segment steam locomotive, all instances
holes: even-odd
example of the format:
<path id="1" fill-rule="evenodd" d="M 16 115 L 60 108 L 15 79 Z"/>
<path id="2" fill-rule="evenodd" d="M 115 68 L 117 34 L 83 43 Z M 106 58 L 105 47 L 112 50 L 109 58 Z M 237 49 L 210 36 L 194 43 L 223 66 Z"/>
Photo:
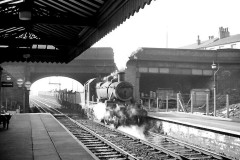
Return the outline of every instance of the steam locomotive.
<path id="1" fill-rule="evenodd" d="M 119 72 L 114 75 L 110 75 L 102 79 L 100 78 L 94 78 L 87 81 L 84 85 L 84 100 L 85 102 L 84 107 L 87 114 L 89 118 L 93 118 L 101 121 L 106 124 L 113 124 L 116 128 L 121 125 L 142 125 L 144 122 L 147 115 L 147 111 L 143 109 L 141 105 L 134 102 L 133 95 L 133 85 L 130 83 L 124 80 L 124 72 Z M 104 109 L 104 115 L 99 117 L 100 112 L 103 112 Z M 103 104 L 104 107 L 100 107 L 99 104 Z M 97 110 L 101 108 L 103 110 Z"/>

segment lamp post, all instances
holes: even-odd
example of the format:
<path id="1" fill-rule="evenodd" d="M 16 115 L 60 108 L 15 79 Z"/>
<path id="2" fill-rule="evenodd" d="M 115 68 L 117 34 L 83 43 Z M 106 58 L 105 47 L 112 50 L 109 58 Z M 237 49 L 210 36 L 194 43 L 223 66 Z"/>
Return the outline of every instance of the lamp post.
<path id="1" fill-rule="evenodd" d="M 23 112 L 25 112 L 25 96 L 24 91 L 22 87 L 22 86 L 24 82 L 24 80 L 20 78 L 17 80 L 17 84 L 19 88 L 22 88 L 22 94 L 23 92 L 22 96 L 23 95 L 22 99 L 23 97 L 23 103 L 22 104 L 23 108 Z M 20 107 L 19 110 L 19 114 L 21 110 L 21 109 Z"/>
<path id="2" fill-rule="evenodd" d="M 29 104 L 29 95 L 31 84 L 31 82 L 30 81 L 26 81 L 25 84 L 25 89 L 26 87 L 25 92 L 25 112 L 29 112 L 30 109 Z"/>
<path id="3" fill-rule="evenodd" d="M 219 69 L 219 65 L 216 65 L 213 61 L 213 64 L 211 66 L 214 71 L 214 86 L 213 90 L 214 94 L 214 116 L 216 116 L 216 73 L 217 73 Z"/>
<path id="4" fill-rule="evenodd" d="M 23 112 L 26 113 L 29 109 L 29 93 L 31 85 L 31 82 L 29 81 L 24 82 L 24 80 L 20 78 L 17 80 L 18 87 L 21 88 L 22 88 L 23 92 Z M 23 85 L 24 83 L 24 87 Z"/>

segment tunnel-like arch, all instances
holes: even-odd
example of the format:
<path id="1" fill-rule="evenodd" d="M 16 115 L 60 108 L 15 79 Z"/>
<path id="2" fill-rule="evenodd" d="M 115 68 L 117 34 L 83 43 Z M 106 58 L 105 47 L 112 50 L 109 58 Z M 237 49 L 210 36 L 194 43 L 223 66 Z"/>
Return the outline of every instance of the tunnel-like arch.
<path id="1" fill-rule="evenodd" d="M 65 77 L 71 78 L 77 81 L 82 84 L 83 84 L 89 80 L 90 79 L 95 78 L 100 76 L 101 77 L 105 77 L 105 76 L 110 74 L 111 72 L 109 73 L 47 73 L 49 74 L 43 73 L 31 73 L 30 82 L 31 80 L 32 84 L 37 81 L 43 78 L 50 77 L 54 76 Z"/>
<path id="2" fill-rule="evenodd" d="M 32 84 L 31 89 L 30 87 L 31 93 L 29 94 L 34 93 L 36 93 L 38 91 L 52 91 L 61 90 L 65 90 L 65 89 L 74 91 L 78 92 L 82 91 L 83 87 L 83 84 L 82 84 L 76 80 L 68 77 L 58 76 L 47 76 L 49 77 L 45 77 L 38 80 L 33 83 Z"/>

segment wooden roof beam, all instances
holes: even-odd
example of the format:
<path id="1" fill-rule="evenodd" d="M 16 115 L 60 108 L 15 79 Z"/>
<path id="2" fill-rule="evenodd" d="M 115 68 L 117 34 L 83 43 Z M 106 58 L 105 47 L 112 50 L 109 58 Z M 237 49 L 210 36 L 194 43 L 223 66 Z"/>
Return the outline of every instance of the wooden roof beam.
<path id="1" fill-rule="evenodd" d="M 79 26 L 88 26 L 93 27 L 97 25 L 95 25 L 95 21 L 94 19 L 90 19 L 78 18 L 71 18 L 63 19 L 65 18 L 45 17 L 32 17 L 32 20 L 28 21 L 21 21 L 18 16 L 14 15 L 5 15 L 1 16 L 0 14 L 0 20 L 5 23 L 0 23 L 0 28 L 3 27 L 21 26 L 24 26 L 36 24 L 41 24 L 58 25 L 62 25 Z"/>
<path id="2" fill-rule="evenodd" d="M 35 44 L 38 45 L 51 45 L 62 46 L 69 45 L 67 46 L 72 46 L 72 43 L 69 41 L 65 41 L 57 39 L 43 39 L 45 40 L 37 39 L 12 39 L 0 38 L 0 45 L 7 45 L 12 46 L 10 45 L 19 46 L 23 46 Z"/>

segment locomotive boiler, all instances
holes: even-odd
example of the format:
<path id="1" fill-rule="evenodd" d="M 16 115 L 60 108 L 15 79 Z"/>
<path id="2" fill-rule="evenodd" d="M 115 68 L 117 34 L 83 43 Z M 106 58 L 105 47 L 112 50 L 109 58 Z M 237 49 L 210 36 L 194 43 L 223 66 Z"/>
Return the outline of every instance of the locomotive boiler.
<path id="1" fill-rule="evenodd" d="M 87 115 L 94 118 L 101 112 L 97 111 L 99 103 L 104 104 L 105 115 L 100 118 L 99 120 L 105 123 L 110 124 L 114 124 L 115 127 L 119 127 L 117 126 L 122 125 L 138 124 L 142 123 L 147 113 L 140 105 L 134 103 L 133 94 L 133 86 L 130 82 L 125 81 L 124 72 L 120 72 L 115 75 L 111 75 L 106 77 L 102 79 L 98 78 L 91 79 L 84 84 L 85 107 L 87 112 Z"/>
<path id="2" fill-rule="evenodd" d="M 131 83 L 124 81 L 124 72 L 121 72 L 117 74 L 118 76 L 118 78 L 113 78 L 115 77 L 111 76 L 106 77 L 104 82 L 100 82 L 96 84 L 96 92 L 98 100 L 102 102 L 109 103 L 126 103 L 130 102 L 133 98 L 133 86 Z M 109 105 L 108 103 L 107 105 Z"/>

